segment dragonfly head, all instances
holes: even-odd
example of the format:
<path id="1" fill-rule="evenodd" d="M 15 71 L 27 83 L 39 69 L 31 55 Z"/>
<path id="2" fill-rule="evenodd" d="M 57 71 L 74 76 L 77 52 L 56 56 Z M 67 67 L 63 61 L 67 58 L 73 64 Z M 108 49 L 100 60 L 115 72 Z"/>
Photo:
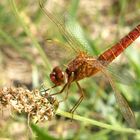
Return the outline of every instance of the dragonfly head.
<path id="1" fill-rule="evenodd" d="M 59 68 L 61 67 L 55 66 L 57 67 L 53 68 L 52 72 L 50 74 L 50 78 L 53 83 L 57 86 L 58 86 L 65 83 L 65 77 L 64 72 Z"/>

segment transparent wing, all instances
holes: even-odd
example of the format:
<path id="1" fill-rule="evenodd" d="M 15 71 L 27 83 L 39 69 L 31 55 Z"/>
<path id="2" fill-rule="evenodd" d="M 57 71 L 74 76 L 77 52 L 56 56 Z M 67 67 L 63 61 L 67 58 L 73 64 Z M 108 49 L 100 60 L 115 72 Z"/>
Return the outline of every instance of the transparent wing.
<path id="1" fill-rule="evenodd" d="M 135 116 L 128 103 L 124 97 L 117 91 L 117 88 L 116 88 L 114 83 L 111 77 L 107 71 L 103 69 L 101 72 L 106 76 L 110 83 L 110 84 L 112 87 L 114 91 L 115 97 L 121 112 L 123 116 L 130 126 L 130 127 L 135 128 L 136 128 L 136 123 Z"/>
<path id="2" fill-rule="evenodd" d="M 116 102 L 117 102 L 121 112 L 123 116 L 128 123 L 131 127 L 136 128 L 136 123 L 134 114 L 126 100 L 118 91 L 114 83 L 112 76 L 109 72 L 106 67 L 106 64 L 108 64 L 108 61 L 107 63 L 103 61 L 101 61 L 101 62 L 95 59 L 91 58 L 91 59 L 88 60 L 92 60 L 87 62 L 89 66 L 93 67 L 93 70 L 95 70 L 95 76 L 97 72 L 100 72 L 104 74 L 108 80 L 110 84 L 114 91 L 115 99 L 116 97 Z"/>
<path id="3" fill-rule="evenodd" d="M 93 59 L 96 61 L 94 65 L 93 62 L 93 61 L 92 58 L 90 63 L 89 61 L 89 65 L 92 65 L 94 69 L 98 72 L 99 71 L 105 75 L 114 91 L 115 99 L 116 97 L 116 102 L 117 102 L 121 112 L 123 116 L 128 123 L 131 127 L 136 128 L 136 123 L 134 114 L 126 100 L 118 91 L 114 83 L 112 76 L 106 68 L 107 67 L 103 65 L 105 65 L 105 62 L 101 62 L 97 60 Z"/>
<path id="4" fill-rule="evenodd" d="M 127 67 L 117 63 L 114 63 L 108 64 L 108 61 L 96 60 L 98 65 L 97 64 L 97 68 L 103 67 L 103 68 L 107 70 L 105 71 L 109 71 L 108 72 L 112 77 L 113 81 L 118 82 L 125 85 L 133 85 L 137 82 L 134 74 L 132 72 L 131 74 Z"/>
<path id="5" fill-rule="evenodd" d="M 49 7 L 46 7 L 47 5 L 44 6 L 44 2 L 43 0 L 39 0 L 39 4 L 42 10 L 45 14 L 56 26 L 63 35 L 67 41 L 69 45 L 75 52 L 75 53 L 79 53 L 79 51 L 81 51 L 92 52 L 88 50 L 90 49 L 90 48 L 87 42 L 85 42 L 81 43 L 83 39 L 81 37 L 79 38 L 78 32 L 81 32 L 81 29 L 77 22 L 67 13 L 69 12 L 65 12 L 65 15 L 61 15 L 61 19 L 57 14 L 57 16 L 50 11 L 52 10 L 49 10 Z M 54 3 L 53 0 L 52 2 Z M 56 8 L 58 5 L 57 3 L 57 5 Z"/>
<path id="6" fill-rule="evenodd" d="M 42 42 L 42 46 L 44 50 L 48 57 L 48 58 L 52 64 L 52 66 L 58 66 L 58 65 L 65 68 L 66 64 L 73 58 L 73 50 L 72 52 L 70 48 L 66 46 L 68 44 L 61 43 L 59 40 L 53 39 L 54 40 L 50 39 L 52 40 L 47 40 Z"/>
<path id="7" fill-rule="evenodd" d="M 88 41 L 87 40 L 83 30 L 82 29 L 80 25 L 75 19 L 76 18 L 73 18 L 70 16 L 69 15 L 67 19 L 66 22 L 67 20 L 66 25 L 67 29 L 70 34 L 73 35 L 74 39 L 75 37 L 75 42 L 77 45 L 75 46 L 80 47 L 80 51 L 85 51 L 89 53 L 90 54 L 94 54 L 92 48 L 91 50 L 91 46 L 90 46 Z"/>
<path id="8" fill-rule="evenodd" d="M 124 66 L 123 68 L 123 65 L 120 65 L 115 63 L 111 63 L 111 64 L 106 67 L 108 68 L 106 68 L 111 75 L 114 81 L 118 82 L 125 85 L 134 85 L 135 82 L 136 84 L 135 75 L 132 74 L 132 72 L 131 74 L 127 67 Z"/>

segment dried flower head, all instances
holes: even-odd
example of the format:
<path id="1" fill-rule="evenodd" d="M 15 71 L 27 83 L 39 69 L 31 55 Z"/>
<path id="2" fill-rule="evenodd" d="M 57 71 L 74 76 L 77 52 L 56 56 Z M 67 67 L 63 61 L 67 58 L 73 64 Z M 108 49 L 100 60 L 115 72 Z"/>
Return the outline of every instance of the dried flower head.
<path id="1" fill-rule="evenodd" d="M 41 92 L 37 89 L 30 91 L 28 89 L 20 87 L 17 88 L 13 87 L 2 87 L 4 88 L 0 88 L 0 105 L 3 107 L 9 106 L 11 108 L 20 113 L 27 113 L 28 116 L 35 122 L 39 122 L 45 120 L 51 120 L 55 114 L 55 112 L 57 109 L 59 104 L 56 98 L 52 96 L 51 96 L 47 93 L 44 94 L 44 95 L 40 93 Z"/>

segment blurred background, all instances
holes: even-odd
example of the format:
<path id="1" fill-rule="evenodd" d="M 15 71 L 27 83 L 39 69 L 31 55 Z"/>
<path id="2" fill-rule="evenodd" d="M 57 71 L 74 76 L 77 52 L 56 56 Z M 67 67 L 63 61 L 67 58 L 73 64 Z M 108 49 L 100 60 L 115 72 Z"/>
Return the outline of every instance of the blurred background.
<path id="1" fill-rule="evenodd" d="M 49 75 L 53 67 L 59 65 L 64 69 L 69 61 L 74 58 L 74 51 L 68 44 L 66 40 L 56 27 L 43 12 L 40 7 L 37 0 L 9 0 L 0 2 L 0 87 L 7 86 L 23 86 L 29 89 L 38 88 L 43 84 L 47 89 L 53 85 L 49 79 Z M 84 45 L 87 52 L 96 57 L 119 40 L 140 23 L 140 0 L 63 0 L 55 1 L 48 0 L 43 2 L 44 4 L 60 21 L 64 22 L 64 27 L 69 27 L 72 35 L 74 36 Z M 68 119 L 62 116 L 58 115 L 51 121 L 40 123 L 34 129 L 38 137 L 36 138 L 30 135 L 26 120 L 23 115 L 16 114 L 16 117 L 11 117 L 11 114 L 9 110 L 4 110 L 2 115 L 0 117 L 0 124 L 1 128 L 0 133 L 0 139 L 26 140 L 27 139 L 67 139 L 84 140 L 88 139 L 95 140 L 129 140 L 127 139 L 136 140 L 140 139 L 140 134 L 122 133 L 117 131 L 113 131 L 109 129 L 104 129 L 90 124 L 74 120 Z M 81 80 L 80 83 L 85 93 L 85 98 L 76 111 L 75 114 L 109 124 L 115 127 L 120 126 L 125 127 L 129 127 L 123 118 L 116 103 L 112 88 L 110 86 L 106 78 L 99 76 Z M 117 73 L 121 77 L 122 81 L 130 81 L 123 74 L 126 70 L 134 76 L 135 80 L 126 84 L 122 82 L 116 83 L 117 88 L 126 98 L 135 114 L 138 128 L 140 128 L 140 114 L 139 112 L 140 104 L 140 39 L 139 37 L 131 46 L 114 61 L 115 67 L 112 66 L 113 71 L 117 71 L 117 66 L 123 72 Z M 68 112 L 79 98 L 78 90 L 74 83 L 70 89 L 70 94 L 67 101 L 61 104 L 60 105 L 60 109 Z M 65 97 L 65 93 L 61 94 L 58 99 Z M 70 15 L 69 21 L 65 21 L 65 16 L 67 17 Z M 40 129 L 43 128 L 44 132 L 43 135 Z"/>

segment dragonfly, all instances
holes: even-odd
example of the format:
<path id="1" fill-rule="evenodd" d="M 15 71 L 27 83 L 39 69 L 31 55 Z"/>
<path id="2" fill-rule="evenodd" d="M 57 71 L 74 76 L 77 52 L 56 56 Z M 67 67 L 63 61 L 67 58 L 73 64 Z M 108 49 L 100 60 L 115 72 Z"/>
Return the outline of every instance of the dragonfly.
<path id="1" fill-rule="evenodd" d="M 49 10 L 45 8 L 41 1 L 39 1 L 40 8 L 41 8 L 44 13 L 56 26 L 63 35 L 64 35 L 68 42 L 70 47 L 76 52 L 76 56 L 67 64 L 65 71 L 64 71 L 58 66 L 54 67 L 51 73 L 50 74 L 50 79 L 54 85 L 52 88 L 63 85 L 62 89 L 60 91 L 53 94 L 52 95 L 60 94 L 64 91 L 66 91 L 65 101 L 68 97 L 68 91 L 72 83 L 75 82 L 80 92 L 80 97 L 74 106 L 70 111 L 71 113 L 75 113 L 74 112 L 80 104 L 84 98 L 84 93 L 81 86 L 80 87 L 79 81 L 85 78 L 94 76 L 95 75 L 100 72 L 105 75 L 105 76 L 108 80 L 111 86 L 114 91 L 114 94 L 120 110 L 124 118 L 128 123 L 131 127 L 136 128 L 136 121 L 134 113 L 130 107 L 127 101 L 121 93 L 116 88 L 112 78 L 112 75 L 108 72 L 107 67 L 113 60 L 117 57 L 131 44 L 140 36 L 140 25 L 137 26 L 124 37 L 117 43 L 107 50 L 101 54 L 96 58 L 91 55 L 87 54 L 89 53 L 87 52 L 82 49 L 80 50 L 80 46 L 82 46 L 81 48 L 84 48 L 83 47 L 82 44 L 77 41 L 75 41 L 74 37 L 67 31 L 63 25 L 63 23 L 53 14 Z M 79 49 L 74 49 L 77 47 Z"/>

